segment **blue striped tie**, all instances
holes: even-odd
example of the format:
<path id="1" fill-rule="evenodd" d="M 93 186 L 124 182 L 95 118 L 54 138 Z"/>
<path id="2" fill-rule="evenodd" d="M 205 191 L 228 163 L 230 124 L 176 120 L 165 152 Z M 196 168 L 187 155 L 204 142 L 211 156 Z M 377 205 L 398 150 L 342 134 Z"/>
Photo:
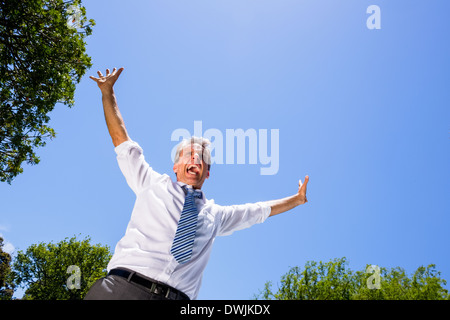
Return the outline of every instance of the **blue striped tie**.
<path id="1" fill-rule="evenodd" d="M 192 253 L 192 249 L 194 241 L 196 230 L 197 224 L 198 212 L 195 204 L 194 197 L 202 198 L 202 193 L 194 190 L 190 188 L 184 187 L 187 192 L 183 209 L 180 218 L 174 240 L 170 251 L 175 258 L 179 263 L 184 263 L 190 260 Z"/>

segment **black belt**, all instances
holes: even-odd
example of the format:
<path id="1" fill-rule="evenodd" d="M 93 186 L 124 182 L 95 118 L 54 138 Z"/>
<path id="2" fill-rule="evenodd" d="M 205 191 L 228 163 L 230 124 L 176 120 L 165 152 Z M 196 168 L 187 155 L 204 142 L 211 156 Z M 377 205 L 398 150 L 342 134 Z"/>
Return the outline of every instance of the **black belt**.
<path id="1" fill-rule="evenodd" d="M 151 293 L 163 296 L 168 299 L 175 300 L 190 300 L 188 296 L 182 292 L 176 289 L 161 283 L 147 279 L 139 275 L 135 272 L 129 271 L 122 269 L 113 269 L 109 271 L 108 275 L 114 275 L 122 277 L 129 281 L 143 286 L 150 290 Z"/>

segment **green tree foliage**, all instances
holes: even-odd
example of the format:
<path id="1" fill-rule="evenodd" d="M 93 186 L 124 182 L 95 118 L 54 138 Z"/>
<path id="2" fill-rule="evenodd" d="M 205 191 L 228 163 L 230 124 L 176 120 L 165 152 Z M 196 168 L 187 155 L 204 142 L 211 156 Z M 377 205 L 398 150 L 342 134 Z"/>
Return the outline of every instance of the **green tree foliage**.
<path id="1" fill-rule="evenodd" d="M 25 252 L 19 251 L 13 263 L 13 271 L 15 282 L 20 286 L 26 289 L 23 299 L 38 300 L 58 300 L 83 299 L 90 288 L 96 280 L 106 275 L 106 268 L 108 263 L 112 256 L 109 248 L 105 246 L 90 244 L 90 238 L 88 237 L 81 241 L 76 239 L 76 236 L 56 243 L 43 243 L 31 245 Z M 77 289 L 77 276 L 79 280 L 79 285 Z"/>
<path id="2" fill-rule="evenodd" d="M 14 286 L 11 279 L 11 257 L 9 253 L 3 251 L 3 243 L 4 239 L 0 236 L 0 300 L 10 300 L 14 292 Z"/>
<path id="3" fill-rule="evenodd" d="M 85 37 L 91 34 L 94 21 L 86 19 L 86 10 L 81 5 L 81 0 L 66 1 L 60 0 L 0 0 L 0 181 L 11 183 L 18 174 L 23 172 L 22 163 L 36 164 L 40 161 L 35 152 L 36 148 L 44 146 L 47 140 L 55 137 L 55 131 L 47 125 L 50 119 L 48 115 L 58 102 L 73 107 L 75 86 L 91 65 L 91 59 L 85 52 Z"/>
<path id="4" fill-rule="evenodd" d="M 345 257 L 340 259 L 335 259 L 328 262 L 318 262 L 310 261 L 306 263 L 304 268 L 292 267 L 281 279 L 281 283 L 276 292 L 272 292 L 272 284 L 267 282 L 264 289 L 255 297 L 267 300 L 273 299 L 280 300 L 439 300 L 450 299 L 448 292 L 444 287 L 447 282 L 440 277 L 440 272 L 436 271 L 435 265 L 431 264 L 426 267 L 420 266 L 410 278 L 403 269 L 399 267 L 389 269 L 381 268 L 377 271 L 370 270 L 368 264 L 363 271 L 354 272 L 348 268 L 348 263 Z"/>

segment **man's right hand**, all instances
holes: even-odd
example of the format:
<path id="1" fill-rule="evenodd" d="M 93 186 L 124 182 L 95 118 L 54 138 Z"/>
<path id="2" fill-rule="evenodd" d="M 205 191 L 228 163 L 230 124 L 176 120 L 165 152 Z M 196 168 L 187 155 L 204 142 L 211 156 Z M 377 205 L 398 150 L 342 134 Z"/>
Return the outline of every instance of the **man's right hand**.
<path id="1" fill-rule="evenodd" d="M 119 110 L 113 87 L 124 68 L 118 70 L 114 68 L 112 74 L 108 68 L 104 77 L 100 71 L 98 71 L 99 79 L 91 76 L 89 77 L 97 83 L 102 93 L 102 99 L 105 118 L 108 129 L 114 145 L 116 147 L 125 141 L 130 140 L 123 120 Z"/>
<path id="2" fill-rule="evenodd" d="M 99 78 L 94 77 L 90 76 L 91 79 L 95 81 L 102 92 L 107 92 L 113 89 L 113 87 L 118 78 L 124 69 L 123 67 L 118 70 L 114 68 L 111 74 L 109 69 L 106 69 L 106 73 L 105 77 L 100 71 L 97 71 Z"/>

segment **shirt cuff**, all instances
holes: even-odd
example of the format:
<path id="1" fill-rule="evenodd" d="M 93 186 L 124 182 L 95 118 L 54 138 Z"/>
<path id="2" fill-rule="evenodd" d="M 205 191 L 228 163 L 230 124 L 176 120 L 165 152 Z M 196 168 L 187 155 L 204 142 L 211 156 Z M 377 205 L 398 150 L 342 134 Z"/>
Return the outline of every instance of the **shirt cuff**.
<path id="1" fill-rule="evenodd" d="M 262 210 L 261 224 L 263 222 L 270 216 L 271 212 L 271 206 L 264 202 L 258 202 L 257 205 L 258 203 L 261 206 Z"/>
<path id="2" fill-rule="evenodd" d="M 124 155 L 132 148 L 137 148 L 142 150 L 138 143 L 134 141 L 130 140 L 128 140 L 123 142 L 114 149 L 117 155 Z"/>

